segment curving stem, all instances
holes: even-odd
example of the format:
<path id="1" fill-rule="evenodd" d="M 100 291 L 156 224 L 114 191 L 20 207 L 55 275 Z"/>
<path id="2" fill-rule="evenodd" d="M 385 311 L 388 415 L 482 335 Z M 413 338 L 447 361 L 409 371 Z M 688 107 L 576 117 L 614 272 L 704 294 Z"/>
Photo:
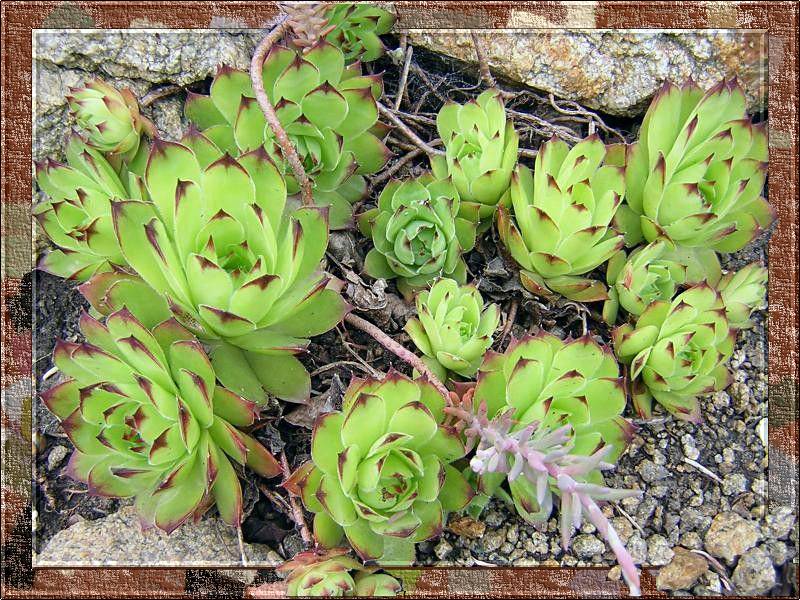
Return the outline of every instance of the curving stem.
<path id="1" fill-rule="evenodd" d="M 428 378 L 431 383 L 449 403 L 450 399 L 450 393 L 444 385 L 419 357 L 395 341 L 375 325 L 352 313 L 348 313 L 344 318 L 344 321 L 367 333 L 388 350 L 410 365 L 421 374 Z"/>
<path id="2" fill-rule="evenodd" d="M 256 99 L 270 127 L 273 131 L 280 146 L 284 157 L 289 164 L 300 187 L 303 205 L 310 206 L 314 204 L 312 194 L 312 184 L 304 169 L 296 150 L 282 126 L 264 89 L 262 71 L 264 62 L 267 54 L 275 43 L 283 34 L 287 27 L 287 15 L 282 15 L 274 27 L 256 47 L 250 65 L 250 76 Z"/>

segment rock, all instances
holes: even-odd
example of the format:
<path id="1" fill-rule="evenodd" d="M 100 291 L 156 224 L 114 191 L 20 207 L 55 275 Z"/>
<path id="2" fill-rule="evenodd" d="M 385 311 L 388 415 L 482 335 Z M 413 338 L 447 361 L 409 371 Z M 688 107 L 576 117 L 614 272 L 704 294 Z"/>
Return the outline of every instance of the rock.
<path id="1" fill-rule="evenodd" d="M 504 528 L 499 528 L 501 529 L 488 531 L 480 540 L 480 544 L 485 552 L 488 553 L 492 552 L 500 548 L 505 541 L 506 532 Z"/>
<path id="2" fill-rule="evenodd" d="M 670 562 L 674 555 L 672 548 L 666 539 L 660 535 L 656 534 L 648 537 L 648 561 L 651 566 L 663 566 Z"/>
<path id="3" fill-rule="evenodd" d="M 648 553 L 647 544 L 638 533 L 634 533 L 625 545 L 633 560 L 634 564 L 642 564 L 647 561 Z"/>
<path id="4" fill-rule="evenodd" d="M 734 512 L 724 512 L 715 516 L 705 536 L 704 543 L 706 551 L 714 556 L 723 558 L 731 563 L 735 557 L 739 556 L 752 547 L 760 540 L 760 534 L 757 526 L 754 522 L 744 519 Z"/>
<path id="5" fill-rule="evenodd" d="M 671 561 L 663 568 L 659 570 L 656 581 L 657 590 L 688 590 L 708 569 L 708 564 L 703 557 L 677 545 L 672 551 L 674 555 Z"/>
<path id="6" fill-rule="evenodd" d="M 643 112 L 652 96 L 667 78 L 681 84 L 690 77 L 706 88 L 725 78 L 737 76 L 744 87 L 752 110 L 763 107 L 766 99 L 764 80 L 767 58 L 760 34 L 729 31 L 643 32 L 619 31 L 558 30 L 542 31 L 529 30 L 508 32 L 498 31 L 479 35 L 486 59 L 494 73 L 556 95 L 614 115 L 634 116 Z M 476 60 L 472 38 L 469 33 L 414 31 L 409 34 L 409 43 L 447 54 L 474 64 Z"/>
<path id="7" fill-rule="evenodd" d="M 133 506 L 125 506 L 118 511 L 100 519 L 81 521 L 56 534 L 34 561 L 37 566 L 170 566 L 176 564 L 195 567 L 206 566 L 242 566 L 237 537 L 233 529 L 217 518 L 206 518 L 197 523 L 186 523 L 169 535 L 155 528 L 143 532 Z M 259 544 L 243 544 L 248 566 L 271 567 L 281 563 L 280 557 L 267 546 Z"/>
<path id="8" fill-rule="evenodd" d="M 59 467 L 70 452 L 69 448 L 59 445 L 55 445 L 50 451 L 47 457 L 47 470 L 52 471 Z"/>
<path id="9" fill-rule="evenodd" d="M 760 548 L 753 548 L 744 554 L 739 561 L 730 580 L 735 585 L 737 594 L 744 596 L 763 594 L 767 593 L 775 584 L 777 578 L 769 554 Z"/>
<path id="10" fill-rule="evenodd" d="M 605 543 L 594 536 L 590 534 L 582 534 L 575 537 L 572 543 L 573 552 L 578 559 L 589 559 L 596 555 L 602 554 L 605 549 Z"/>
<path id="11" fill-rule="evenodd" d="M 787 506 L 779 506 L 766 516 L 766 525 L 768 529 L 770 537 L 777 539 L 784 539 L 788 537 L 796 523 L 796 514 L 792 508 Z"/>
<path id="12" fill-rule="evenodd" d="M 484 534 L 487 526 L 482 522 L 476 520 L 468 516 L 452 518 L 448 524 L 448 529 L 458 535 L 471 539 L 476 539 L 482 537 Z"/>
<path id="13" fill-rule="evenodd" d="M 636 470 L 645 482 L 649 483 L 670 477 L 670 471 L 662 465 L 656 464 L 655 462 L 648 460 L 644 460 L 637 465 Z"/>
<path id="14" fill-rule="evenodd" d="M 434 551 L 435 555 L 441 560 L 445 559 L 452 551 L 453 549 L 452 545 L 444 538 L 440 538 L 442 539 L 435 545 Z"/>
<path id="15" fill-rule="evenodd" d="M 735 473 L 728 475 L 723 479 L 722 488 L 722 493 L 727 496 L 730 496 L 742 493 L 747 490 L 747 480 L 745 476 L 740 473 Z"/>
<path id="16" fill-rule="evenodd" d="M 39 160 L 49 157 L 63 159 L 63 139 L 73 122 L 67 115 L 65 96 L 69 87 L 81 85 L 87 78 L 98 77 L 117 87 L 128 87 L 140 98 L 153 88 L 169 84 L 185 85 L 203 80 L 215 73 L 218 66 L 225 64 L 238 68 L 248 69 L 252 51 L 262 33 L 229 29 L 201 31 L 83 30 L 79 32 L 65 30 L 40 31 L 34 34 L 34 53 L 35 77 L 33 158 Z M 183 117 L 183 92 L 160 100 L 142 111 L 153 120 L 163 138 L 175 141 L 186 129 Z"/>

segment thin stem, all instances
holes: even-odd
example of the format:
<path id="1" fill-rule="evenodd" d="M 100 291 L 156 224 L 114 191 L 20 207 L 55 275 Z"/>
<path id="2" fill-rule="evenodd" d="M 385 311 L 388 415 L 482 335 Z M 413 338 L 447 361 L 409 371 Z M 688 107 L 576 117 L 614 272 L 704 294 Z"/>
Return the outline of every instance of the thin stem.
<path id="1" fill-rule="evenodd" d="M 385 348 L 410 365 L 427 378 L 449 403 L 450 396 L 447 389 L 444 385 L 419 357 L 395 341 L 375 325 L 352 313 L 349 313 L 345 316 L 344 321 L 363 331 L 372 337 Z"/>
<path id="2" fill-rule="evenodd" d="M 471 34 L 476 56 L 478 62 L 481 78 L 489 88 L 494 88 L 497 86 L 496 81 L 491 72 L 487 61 L 484 54 L 481 41 L 477 33 L 473 31 Z"/>
<path id="3" fill-rule="evenodd" d="M 307 546 L 312 546 L 314 542 L 305 520 L 302 508 L 298 504 L 297 499 L 290 491 L 288 494 L 294 522 L 299 526 L 301 537 Z M 284 450 L 279 457 L 284 474 L 284 478 L 288 478 L 290 474 L 290 469 L 286 455 Z"/>
<path id="4" fill-rule="evenodd" d="M 417 148 L 410 151 L 397 161 L 389 168 L 385 170 L 370 181 L 370 189 L 373 189 L 389 179 L 404 165 L 424 152 L 421 149 Z"/>
<path id="5" fill-rule="evenodd" d="M 295 148 L 282 126 L 264 89 L 262 70 L 266 56 L 272 47 L 285 31 L 288 25 L 286 21 L 287 17 L 283 15 L 267 36 L 259 43 L 253 55 L 250 66 L 250 76 L 256 99 L 281 148 L 283 156 L 289 164 L 300 187 L 303 205 L 312 206 L 313 202 L 311 181 L 306 173 Z"/>
<path id="6" fill-rule="evenodd" d="M 408 45 L 405 54 L 405 59 L 398 89 L 394 104 L 394 109 L 399 111 L 402 101 L 406 88 L 409 70 L 413 53 L 413 46 Z"/>
<path id="7" fill-rule="evenodd" d="M 394 112 L 379 102 L 378 101 L 377 106 L 381 114 L 388 118 L 406 137 L 427 154 L 431 156 L 444 154 L 444 152 L 437 150 L 425 142 L 402 121 L 398 118 Z"/>

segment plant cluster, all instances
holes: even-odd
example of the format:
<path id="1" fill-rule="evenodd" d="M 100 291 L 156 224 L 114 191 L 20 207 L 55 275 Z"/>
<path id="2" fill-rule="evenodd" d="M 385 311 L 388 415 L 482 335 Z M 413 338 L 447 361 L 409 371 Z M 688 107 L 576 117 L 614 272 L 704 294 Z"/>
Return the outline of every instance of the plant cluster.
<path id="1" fill-rule="evenodd" d="M 414 379 L 398 373 L 350 381 L 341 409 L 320 415 L 313 429 L 310 460 L 286 476 L 283 487 L 313 514 L 314 549 L 285 564 L 290 595 L 393 595 L 400 589 L 396 579 L 363 566 L 339 546 L 346 540 L 360 558 L 392 566 L 413 563 L 416 543 L 439 536 L 449 513 L 467 510 L 477 516 L 492 495 L 505 500 L 528 522 L 542 522 L 559 506 L 564 547 L 585 514 L 616 553 L 632 591 L 638 591 L 638 575 L 623 544 L 596 504 L 640 492 L 609 489 L 602 478 L 624 451 L 633 426 L 623 415 L 629 394 L 639 416 L 651 417 L 654 401 L 680 419 L 701 419 L 697 396 L 725 387 L 737 329 L 749 326 L 752 312 L 763 305 L 767 272 L 758 264 L 724 274 L 716 253 L 737 251 L 773 222 L 773 212 L 761 194 L 767 171 L 765 129 L 746 118 L 743 91 L 732 81 L 708 89 L 667 84 L 653 101 L 633 145 L 606 145 L 596 133 L 571 146 L 555 138 L 540 146 L 532 169 L 519 163 L 519 140 L 499 90 L 489 90 L 463 105 L 445 103 L 435 121 L 445 151 L 430 155 L 430 173 L 385 183 L 374 206 L 358 214 L 358 227 L 372 243 L 363 266 L 367 276 L 393 280 L 417 311 L 404 327 L 422 358 L 391 340 L 375 338 L 416 367 Z M 362 75 L 361 62 L 380 57 L 393 16 L 368 4 L 284 5 L 289 40 L 272 48 L 252 75 L 221 66 L 207 96 L 189 93 L 184 112 L 193 125 L 178 143 L 161 140 L 130 93 L 93 81 L 68 97 L 79 130 L 66 143 L 67 165 L 51 161 L 37 165 L 37 182 L 45 197 L 33 211 L 54 246 L 39 268 L 79 281 L 93 313 L 81 316 L 82 343 L 59 342 L 53 358 L 66 379 L 42 395 L 75 446 L 68 471 L 93 493 L 134 499 L 144 522 L 169 531 L 215 505 L 225 521 L 238 527 L 243 515 L 237 463 L 266 478 L 283 472 L 275 458 L 248 432 L 270 396 L 305 403 L 311 392 L 310 377 L 299 358 L 313 337 L 354 316 L 323 266 L 330 229 L 352 226 L 353 204 L 369 200 L 365 176 L 382 170 L 389 157 L 380 75 Z M 613 351 L 591 333 L 567 341 L 544 331 L 512 341 L 503 352 L 491 350 L 502 315 L 468 281 L 465 256 L 494 224 L 525 289 L 545 301 L 603 302 L 603 319 L 613 327 Z M 304 174 L 311 184 L 311 203 L 299 203 Z"/>

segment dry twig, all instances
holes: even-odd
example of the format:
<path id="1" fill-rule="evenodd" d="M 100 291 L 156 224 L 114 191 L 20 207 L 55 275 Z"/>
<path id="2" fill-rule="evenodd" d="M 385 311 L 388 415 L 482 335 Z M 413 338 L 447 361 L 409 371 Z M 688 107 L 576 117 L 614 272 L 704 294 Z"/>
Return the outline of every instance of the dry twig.
<path id="1" fill-rule="evenodd" d="M 267 54 L 272 47 L 283 34 L 287 27 L 286 16 L 284 15 L 256 48 L 250 64 L 250 76 L 256 99 L 281 148 L 283 156 L 288 162 L 301 189 L 302 201 L 304 205 L 309 206 L 313 205 L 312 188 L 311 182 L 291 141 L 282 126 L 276 114 L 275 110 L 266 93 L 263 84 L 262 69 Z"/>
<path id="2" fill-rule="evenodd" d="M 288 492 L 290 505 L 292 510 L 293 519 L 300 529 L 301 538 L 302 538 L 307 547 L 313 545 L 313 538 L 305 521 L 303 511 L 297 501 L 297 498 L 290 492 Z M 282 451 L 280 458 L 281 466 L 283 470 L 285 479 L 290 476 L 290 469 L 285 451 Z"/>
<path id="3" fill-rule="evenodd" d="M 352 313 L 348 313 L 343 320 L 368 334 L 385 348 L 429 379 L 429 380 L 445 399 L 449 401 L 449 393 L 447 389 L 444 385 L 419 357 L 401 345 L 373 324 L 358 316 Z"/>
<path id="4" fill-rule="evenodd" d="M 391 110 L 379 102 L 378 101 L 377 106 L 381 114 L 388 118 L 406 137 L 427 154 L 432 156 L 439 154 L 444 154 L 443 152 L 434 148 L 425 142 L 415 133 Z"/>

